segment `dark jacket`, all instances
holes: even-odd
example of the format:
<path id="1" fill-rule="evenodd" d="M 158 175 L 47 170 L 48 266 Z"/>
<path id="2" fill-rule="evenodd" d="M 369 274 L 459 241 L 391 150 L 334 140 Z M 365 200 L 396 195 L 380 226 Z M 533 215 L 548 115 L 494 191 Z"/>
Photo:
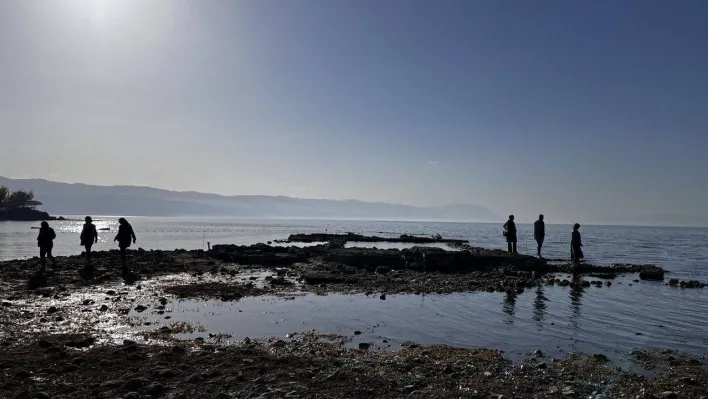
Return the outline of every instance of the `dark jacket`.
<path id="1" fill-rule="evenodd" d="M 53 248 L 53 241 L 56 237 L 55 231 L 50 227 L 48 228 L 40 228 L 37 238 L 38 243 L 38 247 L 43 248 Z"/>
<path id="2" fill-rule="evenodd" d="M 543 240 L 545 237 L 545 222 L 541 220 L 537 220 L 534 224 L 534 237 L 538 240 Z"/>
<path id="3" fill-rule="evenodd" d="M 136 239 L 134 232 L 131 225 L 127 222 L 120 225 L 118 232 L 115 238 L 118 242 L 120 247 L 129 247 L 132 241 Z"/>
<path id="4" fill-rule="evenodd" d="M 581 246 L 582 248 L 581 236 L 578 230 L 573 230 L 571 237 L 571 258 L 575 260 L 583 259 L 584 255 Z"/>
<path id="5" fill-rule="evenodd" d="M 503 226 L 506 232 L 507 243 L 508 242 L 516 242 L 517 240 L 517 232 L 515 224 L 516 223 L 512 220 L 508 220 Z"/>
<path id="6" fill-rule="evenodd" d="M 91 223 L 85 223 L 82 230 L 80 238 L 81 242 L 81 245 L 93 245 L 98 236 L 97 230 L 95 225 Z"/>

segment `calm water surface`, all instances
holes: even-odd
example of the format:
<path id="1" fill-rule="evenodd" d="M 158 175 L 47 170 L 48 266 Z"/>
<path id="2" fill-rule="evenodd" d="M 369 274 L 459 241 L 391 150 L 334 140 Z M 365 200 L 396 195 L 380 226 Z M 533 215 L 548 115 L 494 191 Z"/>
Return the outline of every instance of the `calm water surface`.
<path id="1" fill-rule="evenodd" d="M 633 347 L 667 347 L 708 355 L 708 289 L 682 290 L 651 282 L 633 282 L 634 276 L 618 279 L 611 287 L 587 288 L 580 292 L 560 287 L 546 287 L 529 290 L 515 298 L 497 293 L 477 293 L 425 296 L 395 295 L 382 302 L 376 297 L 331 295 L 324 297 L 308 295 L 287 301 L 275 298 L 252 298 L 233 303 L 214 301 L 181 301 L 174 306 L 171 321 L 188 320 L 204 324 L 210 332 L 226 332 L 238 337 L 275 336 L 312 329 L 349 335 L 358 330 L 364 334 L 356 338 L 385 346 L 409 340 L 425 343 L 443 343 L 464 346 L 483 346 L 522 352 L 536 349 L 626 352 Z M 493 248 L 506 248 L 499 224 L 295 220 L 275 220 L 144 218 L 129 218 L 138 236 L 138 246 L 147 249 L 199 249 L 211 244 L 250 244 L 285 238 L 291 233 L 342 232 L 396 236 L 404 233 L 468 239 L 472 245 Z M 708 229 L 697 228 L 600 226 L 581 226 L 586 260 L 592 264 L 631 263 L 652 263 L 668 269 L 670 277 L 708 282 Z M 0 222 L 0 260 L 37 256 L 35 223 Z M 80 254 L 79 237 L 82 221 L 51 222 L 57 233 L 55 255 Z M 571 226 L 547 225 L 545 257 L 567 259 Z M 98 250 L 115 248 L 112 241 L 117 228 L 117 217 L 95 217 L 97 226 L 111 231 L 100 231 Z M 528 255 L 535 252 L 531 225 L 519 224 L 519 251 Z"/>

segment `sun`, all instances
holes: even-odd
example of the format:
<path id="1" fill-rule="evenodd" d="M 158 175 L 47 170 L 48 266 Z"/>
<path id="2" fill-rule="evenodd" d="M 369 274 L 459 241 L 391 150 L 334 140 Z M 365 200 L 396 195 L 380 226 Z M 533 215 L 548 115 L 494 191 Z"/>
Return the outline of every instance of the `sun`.
<path id="1" fill-rule="evenodd" d="M 137 40 L 163 39 L 171 30 L 172 24 L 172 2 L 168 0 L 57 0 L 71 19 L 89 29 L 92 34 L 96 35 L 96 39 Z"/>

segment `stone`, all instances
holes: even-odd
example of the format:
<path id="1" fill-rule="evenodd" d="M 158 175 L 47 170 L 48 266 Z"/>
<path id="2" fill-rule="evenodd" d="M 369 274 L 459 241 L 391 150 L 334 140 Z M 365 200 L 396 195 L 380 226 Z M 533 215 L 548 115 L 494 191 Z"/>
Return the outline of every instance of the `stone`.
<path id="1" fill-rule="evenodd" d="M 125 399 L 139 399 L 140 397 L 138 393 L 136 392 L 129 392 L 122 398 Z"/>
<path id="2" fill-rule="evenodd" d="M 679 397 L 675 392 L 669 391 L 665 391 L 661 393 L 661 398 L 664 399 L 678 399 Z"/>
<path id="3" fill-rule="evenodd" d="M 231 396 L 223 392 L 221 392 L 217 394 L 212 398 L 215 399 L 230 399 L 231 397 Z"/>
<path id="4" fill-rule="evenodd" d="M 136 391 L 150 384 L 150 383 L 151 382 L 144 378 L 132 378 L 125 383 L 124 386 L 125 389 L 131 391 Z"/>
<path id="5" fill-rule="evenodd" d="M 51 397 L 48 393 L 44 392 L 37 392 L 34 396 L 35 399 L 50 399 Z"/>
<path id="6" fill-rule="evenodd" d="M 48 340 L 42 339 L 38 342 L 38 345 L 39 347 L 44 349 L 49 348 L 54 346 L 54 344 Z"/>
<path id="7" fill-rule="evenodd" d="M 543 357 L 544 355 L 544 354 L 541 350 L 537 350 L 533 353 L 535 357 Z"/>
<path id="8" fill-rule="evenodd" d="M 362 333 L 362 332 L 357 330 L 357 331 L 354 332 L 354 335 L 361 335 Z"/>
<path id="9" fill-rule="evenodd" d="M 157 382 L 153 382 L 152 384 L 148 385 L 146 389 L 147 393 L 153 396 L 158 396 L 163 394 L 169 389 L 163 385 Z"/>
<path id="10" fill-rule="evenodd" d="M 80 368 L 76 365 L 72 364 L 68 364 L 63 368 L 63 372 L 66 373 L 70 373 L 78 370 Z"/>
<path id="11" fill-rule="evenodd" d="M 104 312 L 105 312 L 109 309 L 107 305 L 103 304 L 105 305 L 102 305 L 99 309 L 99 311 Z"/>
<path id="12" fill-rule="evenodd" d="M 187 382 L 194 384 L 198 383 L 202 381 L 202 377 L 198 374 L 197 375 L 196 373 L 191 375 L 187 378 Z"/>
<path id="13" fill-rule="evenodd" d="M 362 350 L 368 350 L 370 348 L 371 344 L 369 343 L 359 343 L 358 347 Z"/>
<path id="14" fill-rule="evenodd" d="M 596 360 L 602 362 L 607 362 L 609 359 L 603 354 L 593 354 L 592 357 Z"/>
<path id="15" fill-rule="evenodd" d="M 663 281 L 665 272 L 662 268 L 655 266 L 650 265 L 642 269 L 639 274 L 640 279 L 645 280 L 659 281 Z"/>
<path id="16" fill-rule="evenodd" d="M 386 300 L 386 294 L 384 293 L 385 294 L 381 294 L 380 297 L 381 300 Z"/>
<path id="17" fill-rule="evenodd" d="M 48 314 L 53 314 L 57 312 L 58 312 L 58 311 L 57 307 L 53 306 L 52 306 L 48 308 L 47 313 Z"/>
<path id="18" fill-rule="evenodd" d="M 154 371 L 154 374 L 159 377 L 164 378 L 171 378 L 175 376 L 176 374 L 173 370 L 169 369 L 159 369 Z"/>
<path id="19" fill-rule="evenodd" d="M 110 380 L 104 382 L 100 385 L 103 389 L 104 388 L 112 389 L 120 387 L 123 383 L 121 381 L 117 380 Z"/>
<path id="20" fill-rule="evenodd" d="M 486 371 L 482 374 L 486 377 L 492 377 L 493 374 L 490 372 L 488 371 Z"/>
<path id="21" fill-rule="evenodd" d="M 30 377 L 31 374 L 28 371 L 24 370 L 19 370 L 15 375 L 17 378 L 23 380 Z"/>
<path id="22" fill-rule="evenodd" d="M 134 310 L 140 313 L 141 312 L 145 311 L 147 308 L 147 307 L 143 305 L 139 305 L 135 307 Z"/>
<path id="23" fill-rule="evenodd" d="M 389 274 L 387 273 L 391 272 L 391 268 L 388 266 L 378 266 L 375 270 L 376 273 L 379 274 Z"/>
<path id="24" fill-rule="evenodd" d="M 548 367 L 549 366 L 545 363 L 538 363 L 536 366 L 536 368 L 541 369 L 547 369 Z"/>

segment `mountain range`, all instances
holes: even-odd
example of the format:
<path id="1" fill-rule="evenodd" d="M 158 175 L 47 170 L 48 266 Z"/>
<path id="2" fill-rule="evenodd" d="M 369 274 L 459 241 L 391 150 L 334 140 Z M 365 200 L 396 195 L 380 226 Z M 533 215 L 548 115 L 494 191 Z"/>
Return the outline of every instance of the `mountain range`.
<path id="1" fill-rule="evenodd" d="M 465 204 L 454 204 L 436 207 L 423 207 L 408 205 L 347 200 L 306 199 L 283 196 L 245 195 L 228 196 L 195 192 L 180 192 L 148 187 L 126 186 L 103 186 L 55 182 L 42 179 L 11 179 L 0 176 L 0 184 L 14 190 L 33 190 L 37 200 L 43 201 L 43 209 L 53 215 L 94 215 L 232 217 L 278 218 L 378 219 L 401 220 L 482 221 L 499 221 L 500 217 L 484 207 Z"/>

